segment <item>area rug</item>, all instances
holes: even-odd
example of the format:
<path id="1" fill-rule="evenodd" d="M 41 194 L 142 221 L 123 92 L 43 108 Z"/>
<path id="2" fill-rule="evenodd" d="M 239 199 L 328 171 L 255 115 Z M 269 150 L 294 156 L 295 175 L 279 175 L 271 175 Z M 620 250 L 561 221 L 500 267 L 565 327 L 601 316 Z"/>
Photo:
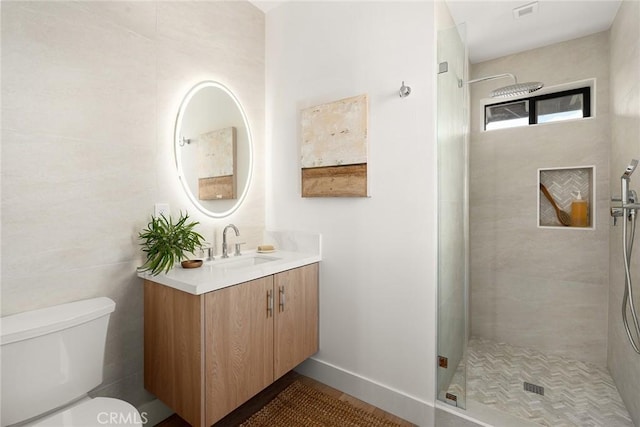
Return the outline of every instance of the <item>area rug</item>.
<path id="1" fill-rule="evenodd" d="M 253 415 L 240 426 L 243 427 L 389 427 L 397 427 L 401 425 L 379 417 L 329 395 L 305 385 L 299 381 L 295 381 L 258 412 Z"/>

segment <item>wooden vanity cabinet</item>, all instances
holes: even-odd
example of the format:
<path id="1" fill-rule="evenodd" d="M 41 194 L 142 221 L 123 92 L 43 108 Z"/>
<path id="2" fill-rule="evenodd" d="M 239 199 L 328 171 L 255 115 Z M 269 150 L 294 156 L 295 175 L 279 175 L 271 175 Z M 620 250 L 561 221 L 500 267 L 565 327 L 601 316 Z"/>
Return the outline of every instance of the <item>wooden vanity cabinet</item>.
<path id="1" fill-rule="evenodd" d="M 318 351 L 318 315 L 318 264 L 306 267 L 285 271 L 274 276 L 274 292 L 277 305 L 274 309 L 275 314 L 274 347 L 274 381 L 281 377 L 310 356 Z"/>
<path id="2" fill-rule="evenodd" d="M 273 382 L 274 325 L 273 318 L 267 310 L 268 300 L 273 291 L 273 275 L 205 294 L 205 336 L 206 350 L 205 363 L 206 425 L 210 425 L 226 415 Z"/>
<path id="3" fill-rule="evenodd" d="M 146 280 L 144 286 L 144 380 L 146 388 L 193 426 L 210 426 L 251 398 L 318 350 L 318 264 L 316 263 L 214 291 L 201 295 L 194 295 Z"/>

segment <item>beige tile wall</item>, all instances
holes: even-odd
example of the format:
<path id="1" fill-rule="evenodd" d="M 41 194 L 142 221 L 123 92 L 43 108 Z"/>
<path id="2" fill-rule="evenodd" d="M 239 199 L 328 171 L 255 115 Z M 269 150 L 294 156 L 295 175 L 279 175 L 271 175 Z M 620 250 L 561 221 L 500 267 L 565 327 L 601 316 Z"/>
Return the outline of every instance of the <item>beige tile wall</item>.
<path id="1" fill-rule="evenodd" d="M 601 364 L 606 362 L 608 273 L 609 267 L 608 244 L 609 239 L 608 214 L 609 165 L 608 45 L 608 32 L 597 34 L 473 65 L 471 78 L 510 72 L 516 74 L 520 82 L 541 81 L 550 86 L 596 77 L 596 117 L 585 120 L 483 132 L 480 100 L 487 97 L 490 90 L 510 83 L 508 79 L 475 84 L 471 88 L 470 196 L 470 235 L 471 257 L 470 275 L 471 334 L 520 346 L 532 347 L 549 354 L 559 354 Z M 537 227 L 538 168 L 596 165 L 596 230 L 542 229 Z"/>
<path id="2" fill-rule="evenodd" d="M 238 225 L 249 247 L 259 245 L 264 225 L 264 14 L 247 2 L 61 2 L 2 2 L 2 315 L 97 296 L 109 296 L 118 304 L 110 322 L 104 386 L 97 394 L 119 396 L 137 405 L 150 397 L 142 389 L 142 289 L 134 269 L 143 261 L 136 235 L 147 223 L 155 202 L 170 202 L 173 215 L 184 209 L 202 223 L 199 230 L 210 239 L 229 221 Z M 215 221 L 198 213 L 183 193 L 174 171 L 172 144 L 173 124 L 182 95 L 199 80 L 216 79 L 234 90 L 245 109 L 253 132 L 256 155 L 253 184 L 243 207 L 230 218 Z"/>
<path id="3" fill-rule="evenodd" d="M 611 74 L 611 172 L 610 186 L 611 194 L 620 195 L 620 176 L 632 158 L 640 159 L 640 26 L 640 1 L 623 1 L 611 29 L 609 58 Z M 640 356 L 633 351 L 624 331 L 621 316 L 621 305 L 624 286 L 624 273 L 622 253 L 622 230 L 619 224 L 617 227 L 610 227 L 609 324 L 608 357 L 607 364 L 619 391 L 636 425 L 640 424 Z M 632 277 L 636 307 L 640 307 L 640 258 L 637 248 L 632 255 Z M 640 192 L 640 175 L 638 169 L 632 176 L 630 188 Z"/>

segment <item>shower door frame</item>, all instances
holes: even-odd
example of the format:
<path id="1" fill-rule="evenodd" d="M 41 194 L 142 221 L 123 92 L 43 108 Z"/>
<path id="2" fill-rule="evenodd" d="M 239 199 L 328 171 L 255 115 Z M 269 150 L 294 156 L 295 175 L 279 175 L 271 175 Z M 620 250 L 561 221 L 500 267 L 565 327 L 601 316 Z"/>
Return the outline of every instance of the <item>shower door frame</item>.
<path id="1" fill-rule="evenodd" d="M 465 24 L 438 31 L 437 56 L 439 65 L 447 61 L 447 66 L 440 66 L 437 78 L 438 190 L 438 275 L 437 355 L 436 396 L 437 400 L 465 409 L 466 405 L 465 357 L 469 331 L 469 183 L 469 126 L 470 120 L 468 86 L 468 53 Z M 451 380 L 456 374 L 457 366 L 461 366 L 456 378 L 461 381 L 461 389 L 456 393 L 447 393 Z"/>

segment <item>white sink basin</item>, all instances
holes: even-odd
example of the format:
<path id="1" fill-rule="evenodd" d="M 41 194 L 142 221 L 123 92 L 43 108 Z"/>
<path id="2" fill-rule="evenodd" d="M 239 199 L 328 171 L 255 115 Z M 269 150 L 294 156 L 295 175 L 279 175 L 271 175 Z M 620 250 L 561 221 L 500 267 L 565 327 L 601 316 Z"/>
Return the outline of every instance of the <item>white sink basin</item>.
<path id="1" fill-rule="evenodd" d="M 230 258 L 221 260 L 216 260 L 211 263 L 213 268 L 223 269 L 227 270 L 232 269 L 240 269 L 247 268 L 279 260 L 280 258 L 270 256 L 266 256 L 258 254 L 248 254 L 235 257 L 231 256 Z"/>
<path id="2" fill-rule="evenodd" d="M 196 295 L 200 295 L 227 287 L 235 285 L 321 261 L 321 256 L 317 253 L 310 253 L 279 250 L 273 253 L 266 254 L 253 251 L 248 251 L 242 255 L 237 257 L 232 254 L 226 260 L 219 257 L 211 261 L 206 261 L 201 268 L 174 268 L 167 273 L 153 275 L 147 271 L 139 271 L 138 276 L 143 279 Z"/>

